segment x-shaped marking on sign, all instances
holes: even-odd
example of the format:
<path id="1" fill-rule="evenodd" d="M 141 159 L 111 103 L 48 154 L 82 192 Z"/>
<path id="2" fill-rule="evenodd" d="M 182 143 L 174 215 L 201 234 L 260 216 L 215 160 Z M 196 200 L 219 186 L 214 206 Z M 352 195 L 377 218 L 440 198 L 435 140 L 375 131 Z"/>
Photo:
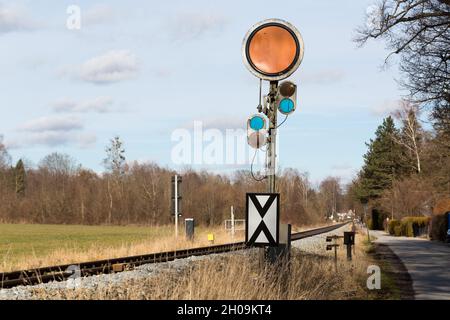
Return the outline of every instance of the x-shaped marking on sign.
<path id="1" fill-rule="evenodd" d="M 263 232 L 268 240 L 270 245 L 276 246 L 278 244 L 270 232 L 263 219 L 271 206 L 278 196 L 277 194 L 271 194 L 263 208 L 257 198 L 255 194 L 249 194 L 249 198 L 253 203 L 262 219 L 258 226 L 255 230 L 251 238 L 247 242 L 248 246 L 254 244 L 260 233 Z"/>

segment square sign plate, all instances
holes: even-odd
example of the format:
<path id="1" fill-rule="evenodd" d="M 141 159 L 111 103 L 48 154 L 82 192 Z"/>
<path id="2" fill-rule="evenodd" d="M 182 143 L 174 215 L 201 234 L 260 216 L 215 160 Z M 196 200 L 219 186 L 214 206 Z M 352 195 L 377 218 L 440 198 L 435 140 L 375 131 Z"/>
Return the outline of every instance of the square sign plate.
<path id="1" fill-rule="evenodd" d="M 280 194 L 260 193 L 248 193 L 246 196 L 246 244 L 249 246 L 278 246 L 279 242 L 279 220 Z"/>

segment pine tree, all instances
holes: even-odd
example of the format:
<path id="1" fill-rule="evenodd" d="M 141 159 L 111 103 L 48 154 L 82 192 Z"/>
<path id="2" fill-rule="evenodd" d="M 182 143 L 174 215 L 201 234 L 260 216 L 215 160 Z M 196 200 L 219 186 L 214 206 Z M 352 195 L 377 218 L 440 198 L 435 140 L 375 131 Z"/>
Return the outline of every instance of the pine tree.
<path id="1" fill-rule="evenodd" d="M 26 173 L 24 165 L 22 159 L 20 159 L 17 163 L 14 169 L 15 183 L 15 191 L 18 196 L 23 196 L 25 195 L 26 183 Z"/>
<path id="2" fill-rule="evenodd" d="M 358 198 L 361 200 L 375 199 L 380 197 L 383 191 L 391 187 L 394 179 L 405 174 L 408 170 L 408 166 L 405 161 L 404 152 L 404 148 L 394 141 L 400 139 L 400 134 L 394 123 L 391 116 L 383 120 L 383 124 L 378 127 L 375 134 L 375 139 L 365 144 L 368 146 L 368 150 L 364 157 L 364 165 L 359 175 L 356 191 Z"/>

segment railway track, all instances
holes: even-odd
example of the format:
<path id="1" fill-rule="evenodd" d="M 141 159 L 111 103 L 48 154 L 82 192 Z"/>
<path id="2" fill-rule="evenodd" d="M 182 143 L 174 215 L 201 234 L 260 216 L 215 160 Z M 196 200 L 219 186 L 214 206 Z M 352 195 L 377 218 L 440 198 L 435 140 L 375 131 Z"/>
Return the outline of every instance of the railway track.
<path id="1" fill-rule="evenodd" d="M 105 274 L 130 270 L 140 265 L 166 262 L 186 258 L 193 256 L 200 256 L 230 252 L 253 248 L 248 246 L 243 242 L 180 250 L 119 258 L 101 260 L 76 264 L 70 264 L 4 273 L 0 273 L 0 288 L 6 289 L 22 285 L 33 285 L 55 281 L 61 281 L 66 280 L 78 273 L 76 276 L 84 277 L 99 274 Z M 291 240 L 294 241 L 329 232 L 344 226 L 346 223 L 334 225 L 291 234 Z"/>

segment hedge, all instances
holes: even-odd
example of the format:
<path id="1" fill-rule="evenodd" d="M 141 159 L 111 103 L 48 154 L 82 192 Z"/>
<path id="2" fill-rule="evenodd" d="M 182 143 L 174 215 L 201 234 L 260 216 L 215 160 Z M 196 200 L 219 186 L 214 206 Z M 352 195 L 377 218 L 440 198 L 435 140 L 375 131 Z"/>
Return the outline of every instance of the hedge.
<path id="1" fill-rule="evenodd" d="M 388 230 L 389 234 L 397 236 L 416 237 L 424 234 L 430 223 L 431 218 L 427 217 L 404 217 L 401 221 L 397 220 L 391 220 L 388 225 Z"/>

